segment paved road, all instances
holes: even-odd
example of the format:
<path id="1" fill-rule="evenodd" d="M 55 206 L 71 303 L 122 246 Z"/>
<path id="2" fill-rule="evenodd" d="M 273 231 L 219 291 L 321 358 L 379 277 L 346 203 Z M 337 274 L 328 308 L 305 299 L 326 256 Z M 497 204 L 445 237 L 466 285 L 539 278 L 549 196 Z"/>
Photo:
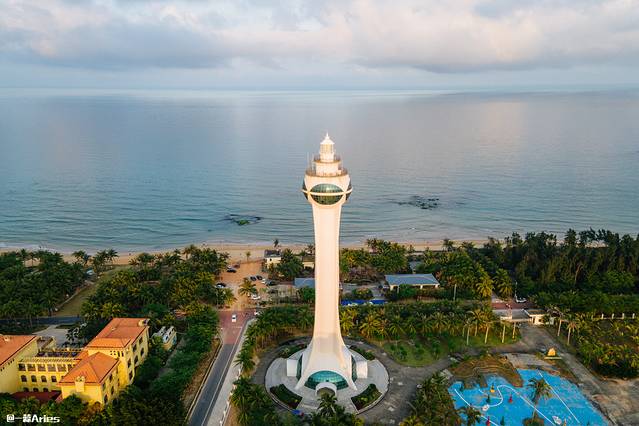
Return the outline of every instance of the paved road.
<path id="1" fill-rule="evenodd" d="M 206 378 L 201 392 L 192 413 L 189 425 L 196 426 L 204 425 L 207 423 L 220 392 L 225 377 L 227 372 L 233 365 L 234 361 L 233 356 L 238 346 L 240 340 L 242 328 L 247 321 L 253 317 L 253 311 L 220 311 L 220 319 L 222 338 L 222 345 L 210 371 Z M 231 317 L 233 313 L 237 313 L 237 323 L 232 323 Z"/>
<path id="2" fill-rule="evenodd" d="M 78 316 L 61 316 L 59 317 L 41 317 L 33 318 L 32 321 L 35 324 L 44 324 L 48 325 L 61 324 L 72 324 L 82 319 Z M 9 323 L 18 322 L 28 324 L 29 320 L 25 318 L 21 319 L 0 319 L 0 323 Z"/>

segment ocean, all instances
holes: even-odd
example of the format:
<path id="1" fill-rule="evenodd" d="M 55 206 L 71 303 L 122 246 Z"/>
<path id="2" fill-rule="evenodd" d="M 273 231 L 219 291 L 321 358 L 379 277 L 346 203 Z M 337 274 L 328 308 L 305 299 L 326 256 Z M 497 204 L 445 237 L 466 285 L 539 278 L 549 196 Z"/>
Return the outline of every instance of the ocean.
<path id="1" fill-rule="evenodd" d="M 621 233 L 639 234 L 639 91 L 489 92 L 419 91 L 237 92 L 180 91 L 81 91 L 0 89 L 0 247 L 45 247 L 64 251 L 112 248 L 122 251 L 167 249 L 193 243 L 269 243 L 277 238 L 283 243 L 307 244 L 313 241 L 311 210 L 300 191 L 308 156 L 316 152 L 327 131 L 352 176 L 353 194 L 343 209 L 341 235 L 343 243 L 356 243 L 372 237 L 402 241 L 501 238 L 514 232 L 551 231 L 562 235 L 568 229 L 606 228 Z"/>

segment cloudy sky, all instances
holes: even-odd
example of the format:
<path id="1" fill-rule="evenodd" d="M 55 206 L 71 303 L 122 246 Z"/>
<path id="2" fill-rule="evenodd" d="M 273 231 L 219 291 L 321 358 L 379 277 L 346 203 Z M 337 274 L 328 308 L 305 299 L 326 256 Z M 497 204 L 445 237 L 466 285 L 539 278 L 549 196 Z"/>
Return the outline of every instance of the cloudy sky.
<path id="1" fill-rule="evenodd" d="M 245 88 L 429 88 L 467 86 L 639 85 L 639 0 L 354 0 L 237 0 L 233 1 L 91 0 L 0 0 L 0 87 Z"/>

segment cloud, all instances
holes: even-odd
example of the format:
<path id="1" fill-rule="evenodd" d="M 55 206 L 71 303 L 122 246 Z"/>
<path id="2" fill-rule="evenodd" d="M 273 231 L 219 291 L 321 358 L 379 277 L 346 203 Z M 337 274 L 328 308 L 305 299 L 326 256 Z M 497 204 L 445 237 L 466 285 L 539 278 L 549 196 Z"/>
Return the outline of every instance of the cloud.
<path id="1" fill-rule="evenodd" d="M 636 64 L 639 57 L 639 0 L 493 0 L 422 0 L 337 1 L 267 0 L 215 2 L 197 1 L 105 1 L 83 2 L 72 0 L 0 0 L 0 59 L 6 62 L 27 63 L 76 68 L 111 69 L 175 68 L 192 69 L 230 67 L 239 62 L 277 69 L 299 66 L 341 66 L 347 69 L 360 68 L 382 70 L 397 67 L 443 73 L 451 73 L 600 64 Z"/>

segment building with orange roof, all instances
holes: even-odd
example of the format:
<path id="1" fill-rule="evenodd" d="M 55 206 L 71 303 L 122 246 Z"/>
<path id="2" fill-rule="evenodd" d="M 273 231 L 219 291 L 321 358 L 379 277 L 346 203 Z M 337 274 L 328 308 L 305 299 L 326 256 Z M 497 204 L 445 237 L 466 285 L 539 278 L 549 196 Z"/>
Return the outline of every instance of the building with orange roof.
<path id="1" fill-rule="evenodd" d="M 67 373 L 59 383 L 62 393 L 63 398 L 75 395 L 84 401 L 90 404 L 96 403 L 105 404 L 114 398 L 118 394 L 120 389 L 118 377 L 118 367 L 120 363 L 119 359 L 98 352 L 91 355 L 83 356 L 81 360 Z"/>
<path id="2" fill-rule="evenodd" d="M 121 387 L 126 386 L 134 381 L 135 373 L 135 368 L 141 364 L 148 354 L 149 332 L 148 319 L 144 318 L 114 318 L 109 323 L 98 335 L 85 346 L 85 351 L 90 355 L 101 353 L 119 359 L 118 375 Z"/>
<path id="3" fill-rule="evenodd" d="M 38 350 L 38 337 L 33 335 L 21 336 L 0 335 L 0 392 L 45 392 L 60 391 L 62 399 L 74 394 L 86 402 L 105 404 L 113 399 L 120 391 L 134 380 L 136 367 L 142 363 L 148 354 L 149 335 L 148 318 L 113 318 L 103 330 L 82 349 L 45 348 Z"/>
<path id="4" fill-rule="evenodd" d="M 37 336 L 31 335 L 0 335 L 0 392 L 14 393 L 23 389 L 18 378 L 18 362 L 21 358 L 34 355 L 38 353 Z"/>
<path id="5" fill-rule="evenodd" d="M 36 355 L 21 357 L 18 364 L 18 369 L 20 385 L 23 392 L 39 392 L 60 391 L 59 383 L 62 379 L 79 361 L 78 357 L 81 352 L 81 349 L 54 348 L 38 351 Z"/>

